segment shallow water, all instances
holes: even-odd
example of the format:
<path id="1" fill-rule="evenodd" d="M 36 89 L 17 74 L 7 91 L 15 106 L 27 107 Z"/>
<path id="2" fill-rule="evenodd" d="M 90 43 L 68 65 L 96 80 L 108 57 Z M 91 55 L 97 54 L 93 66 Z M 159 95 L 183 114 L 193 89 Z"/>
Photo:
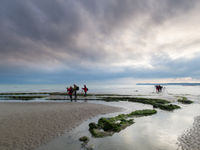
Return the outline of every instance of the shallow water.
<path id="1" fill-rule="evenodd" d="M 107 117 L 114 116 L 120 113 L 115 113 L 107 115 L 98 116 L 87 121 L 82 124 L 69 133 L 67 133 L 44 145 L 35 150 L 72 150 L 85 149 L 81 147 L 81 143 L 77 140 L 82 136 L 86 136 L 90 137 L 90 141 L 88 145 L 90 145 L 96 150 L 148 150 L 178 150 L 177 138 L 192 125 L 194 117 L 200 114 L 200 104 L 193 104 L 189 105 L 181 105 L 182 109 L 177 110 L 173 112 L 169 112 L 160 110 L 158 110 L 158 113 L 152 116 L 138 118 L 134 118 L 136 123 L 130 126 L 118 133 L 116 133 L 112 136 L 103 138 L 92 138 L 88 130 L 88 125 L 90 122 L 97 121 L 101 116 Z M 97 102 L 114 106 L 122 106 L 128 109 L 122 113 L 128 113 L 135 110 L 140 109 L 146 109 L 153 108 L 149 105 L 140 104 L 129 102 L 113 102 L 109 103 L 105 102 Z M 93 103 L 97 103 L 94 100 Z"/>
<path id="2" fill-rule="evenodd" d="M 178 98 L 178 96 L 182 96 L 186 97 L 191 100 L 195 101 L 200 104 L 200 86 L 189 86 L 171 85 L 165 86 L 164 90 L 162 93 L 156 94 L 154 86 L 150 85 L 137 85 L 111 86 L 113 85 L 109 86 L 108 85 L 104 86 L 91 85 L 91 88 L 89 85 L 89 89 L 88 93 L 95 93 L 112 94 L 116 94 L 129 95 L 139 97 L 161 98 L 166 99 L 173 101 L 176 101 Z M 15 92 L 19 93 L 28 92 L 32 93 L 33 92 L 66 92 L 66 85 L 0 85 L 0 93 L 10 93 Z M 36 98 L 32 100 L 30 101 L 42 101 L 45 99 L 43 98 Z M 0 102 L 4 101 L 5 100 L 3 96 L 1 94 L 0 96 Z M 33 94 L 30 96 L 38 96 L 38 94 Z M 81 94 L 81 90 L 77 92 Z M 45 94 L 39 94 L 41 96 Z M 15 96 L 19 96 L 21 95 L 17 95 Z M 15 95 L 10 95 L 13 96 Z"/>

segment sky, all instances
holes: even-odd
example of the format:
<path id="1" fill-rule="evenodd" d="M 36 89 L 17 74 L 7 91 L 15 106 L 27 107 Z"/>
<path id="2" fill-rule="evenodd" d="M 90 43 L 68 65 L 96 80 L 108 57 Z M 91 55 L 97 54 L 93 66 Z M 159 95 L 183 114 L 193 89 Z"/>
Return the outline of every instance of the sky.
<path id="1" fill-rule="evenodd" d="M 0 0 L 0 84 L 13 83 L 59 83 L 78 82 L 119 80 L 130 79 L 139 82 L 200 82 L 200 76 L 200 1 L 198 0 L 27 0 Z"/>

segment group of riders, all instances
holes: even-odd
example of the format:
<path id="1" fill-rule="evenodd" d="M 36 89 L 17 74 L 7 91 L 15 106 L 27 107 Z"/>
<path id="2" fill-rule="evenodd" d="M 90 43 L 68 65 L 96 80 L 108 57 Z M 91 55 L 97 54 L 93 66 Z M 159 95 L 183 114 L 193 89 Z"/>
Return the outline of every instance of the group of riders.
<path id="1" fill-rule="evenodd" d="M 79 91 L 79 85 L 78 87 L 75 83 L 73 87 L 71 86 L 67 88 L 67 92 L 69 96 L 71 101 L 72 101 L 72 97 L 74 94 L 74 99 L 76 102 L 77 98 L 77 91 Z M 155 85 L 156 93 L 161 93 L 163 90 L 163 86 L 159 85 Z M 85 84 L 84 87 L 82 89 L 84 93 L 85 98 L 87 95 L 88 88 L 87 88 Z"/>
<path id="2" fill-rule="evenodd" d="M 75 83 L 73 87 L 71 86 L 67 88 L 67 92 L 69 96 L 71 101 L 72 101 L 72 95 L 74 95 L 74 99 L 76 102 L 77 98 L 77 91 L 79 91 L 79 85 L 78 87 Z M 84 85 L 84 87 L 82 89 L 84 93 L 84 96 L 87 96 L 88 87 L 87 89 L 86 85 Z"/>
<path id="3" fill-rule="evenodd" d="M 161 93 L 163 89 L 163 86 L 159 85 L 155 85 L 156 91 L 157 93 Z"/>

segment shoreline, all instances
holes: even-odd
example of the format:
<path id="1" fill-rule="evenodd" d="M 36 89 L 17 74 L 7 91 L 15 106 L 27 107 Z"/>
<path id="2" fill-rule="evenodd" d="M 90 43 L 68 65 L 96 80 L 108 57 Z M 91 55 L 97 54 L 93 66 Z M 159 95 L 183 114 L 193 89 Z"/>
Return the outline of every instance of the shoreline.
<path id="1" fill-rule="evenodd" d="M 178 140 L 179 142 L 179 146 L 185 149 L 186 150 L 199 150 L 200 148 L 200 116 L 198 116 L 194 118 L 194 121 L 192 127 L 190 128 L 181 135 Z"/>
<path id="2" fill-rule="evenodd" d="M 12 102 L 6 103 L 1 102 L 0 105 L 0 149 L 9 150 L 31 150 L 41 145 L 46 143 L 56 137 L 62 134 L 71 130 L 84 121 L 95 116 L 102 114 L 110 113 L 120 111 L 123 109 L 121 108 L 113 107 L 99 104 L 85 103 L 80 103 L 62 102 L 58 103 L 54 102 L 46 102 L 22 103 Z"/>

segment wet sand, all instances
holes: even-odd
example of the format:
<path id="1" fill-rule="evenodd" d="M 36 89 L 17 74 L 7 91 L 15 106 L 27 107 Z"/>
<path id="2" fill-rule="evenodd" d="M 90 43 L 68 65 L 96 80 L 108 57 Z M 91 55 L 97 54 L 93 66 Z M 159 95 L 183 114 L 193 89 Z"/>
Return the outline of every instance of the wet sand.
<path id="1" fill-rule="evenodd" d="M 39 103 L 38 101 L 33 103 L 0 103 L 0 150 L 32 150 L 40 145 L 45 143 L 58 136 L 66 131 L 69 131 L 84 121 L 90 118 L 100 114 L 110 113 L 112 112 L 121 111 L 121 108 L 112 107 L 98 104 L 84 103 L 71 103 L 65 102 L 67 103 L 61 102 L 57 103 L 51 102 Z"/>
<path id="2" fill-rule="evenodd" d="M 180 148 L 183 150 L 200 150 L 200 116 L 199 116 L 197 117 L 196 117 L 193 124 L 191 128 L 189 129 L 178 139 L 179 141 Z"/>

